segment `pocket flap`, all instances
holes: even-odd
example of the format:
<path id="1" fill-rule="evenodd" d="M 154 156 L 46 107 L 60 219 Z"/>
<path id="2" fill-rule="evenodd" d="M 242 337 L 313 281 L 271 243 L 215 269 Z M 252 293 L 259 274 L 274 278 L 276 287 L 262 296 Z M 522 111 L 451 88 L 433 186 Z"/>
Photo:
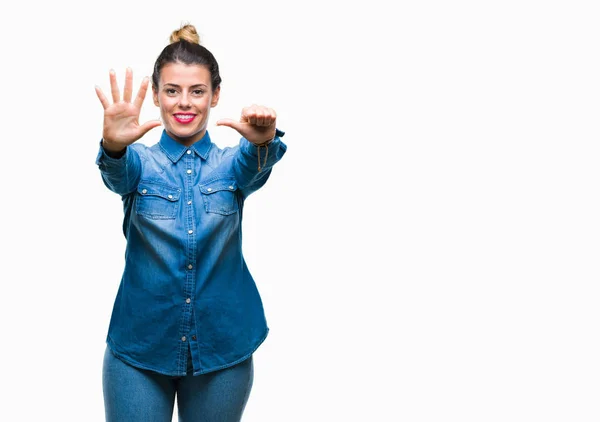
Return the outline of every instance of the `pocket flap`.
<path id="1" fill-rule="evenodd" d="M 173 202 L 179 200 L 181 191 L 180 188 L 159 183 L 146 181 L 140 181 L 138 188 L 138 194 L 145 196 L 157 196 L 168 200 Z"/>
<path id="2" fill-rule="evenodd" d="M 234 179 L 218 179 L 203 184 L 199 186 L 200 189 L 203 194 L 210 194 L 221 191 L 229 191 L 233 192 L 237 190 L 237 185 Z"/>

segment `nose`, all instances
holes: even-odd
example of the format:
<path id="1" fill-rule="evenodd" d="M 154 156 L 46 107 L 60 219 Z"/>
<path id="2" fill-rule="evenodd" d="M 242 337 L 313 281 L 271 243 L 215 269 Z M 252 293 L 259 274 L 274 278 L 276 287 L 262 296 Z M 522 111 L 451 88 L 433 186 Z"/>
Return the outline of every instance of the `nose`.
<path id="1" fill-rule="evenodd" d="M 188 93 L 184 92 L 183 95 L 180 96 L 179 102 L 179 106 L 182 108 L 189 108 L 191 105 L 191 100 L 190 102 Z"/>

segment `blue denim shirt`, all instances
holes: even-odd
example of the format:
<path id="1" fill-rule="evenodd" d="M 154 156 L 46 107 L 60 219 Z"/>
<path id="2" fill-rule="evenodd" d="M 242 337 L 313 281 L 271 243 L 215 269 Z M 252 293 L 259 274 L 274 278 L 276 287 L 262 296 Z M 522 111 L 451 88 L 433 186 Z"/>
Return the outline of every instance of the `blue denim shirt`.
<path id="1" fill-rule="evenodd" d="M 266 147 L 257 147 L 242 137 L 238 146 L 221 149 L 211 142 L 208 131 L 201 140 L 187 147 L 174 140 L 163 130 L 160 141 L 151 147 L 139 143 L 131 144 L 121 158 L 110 158 L 101 146 L 96 161 L 104 183 L 111 191 L 121 195 L 124 209 L 123 231 L 126 238 L 125 266 L 114 304 L 107 336 L 107 343 L 115 355 L 134 366 L 173 376 L 186 375 L 189 351 L 192 358 L 194 376 L 231 366 L 249 357 L 266 338 L 268 331 L 261 298 L 242 254 L 242 212 L 245 199 L 267 181 L 275 163 L 281 159 L 287 148 L 280 138 L 285 134 L 277 129 L 276 138 Z"/>

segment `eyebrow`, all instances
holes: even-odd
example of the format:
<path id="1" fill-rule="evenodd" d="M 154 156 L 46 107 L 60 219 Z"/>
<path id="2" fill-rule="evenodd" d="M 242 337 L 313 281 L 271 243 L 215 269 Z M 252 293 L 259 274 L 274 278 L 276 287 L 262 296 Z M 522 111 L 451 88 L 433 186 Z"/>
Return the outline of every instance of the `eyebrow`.
<path id="1" fill-rule="evenodd" d="M 197 85 L 193 85 L 189 88 L 193 88 L 202 87 L 208 88 L 208 86 L 204 84 L 195 84 Z M 179 85 L 171 83 L 165 83 L 164 86 L 171 86 L 177 88 L 181 88 Z"/>

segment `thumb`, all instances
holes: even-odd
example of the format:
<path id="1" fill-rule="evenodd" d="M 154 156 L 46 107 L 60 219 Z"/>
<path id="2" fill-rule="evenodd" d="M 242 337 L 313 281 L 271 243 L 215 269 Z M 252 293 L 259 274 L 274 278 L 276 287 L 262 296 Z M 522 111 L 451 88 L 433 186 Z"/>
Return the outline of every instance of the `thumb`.
<path id="1" fill-rule="evenodd" d="M 162 125 L 162 122 L 159 120 L 152 120 L 147 122 L 140 126 L 140 131 L 143 135 L 149 131 L 154 128 Z"/>
<path id="2" fill-rule="evenodd" d="M 226 126 L 234 129 L 239 132 L 242 130 L 242 124 L 238 121 L 232 119 L 226 118 L 225 119 L 221 119 L 216 122 L 217 127 L 218 126 Z"/>

